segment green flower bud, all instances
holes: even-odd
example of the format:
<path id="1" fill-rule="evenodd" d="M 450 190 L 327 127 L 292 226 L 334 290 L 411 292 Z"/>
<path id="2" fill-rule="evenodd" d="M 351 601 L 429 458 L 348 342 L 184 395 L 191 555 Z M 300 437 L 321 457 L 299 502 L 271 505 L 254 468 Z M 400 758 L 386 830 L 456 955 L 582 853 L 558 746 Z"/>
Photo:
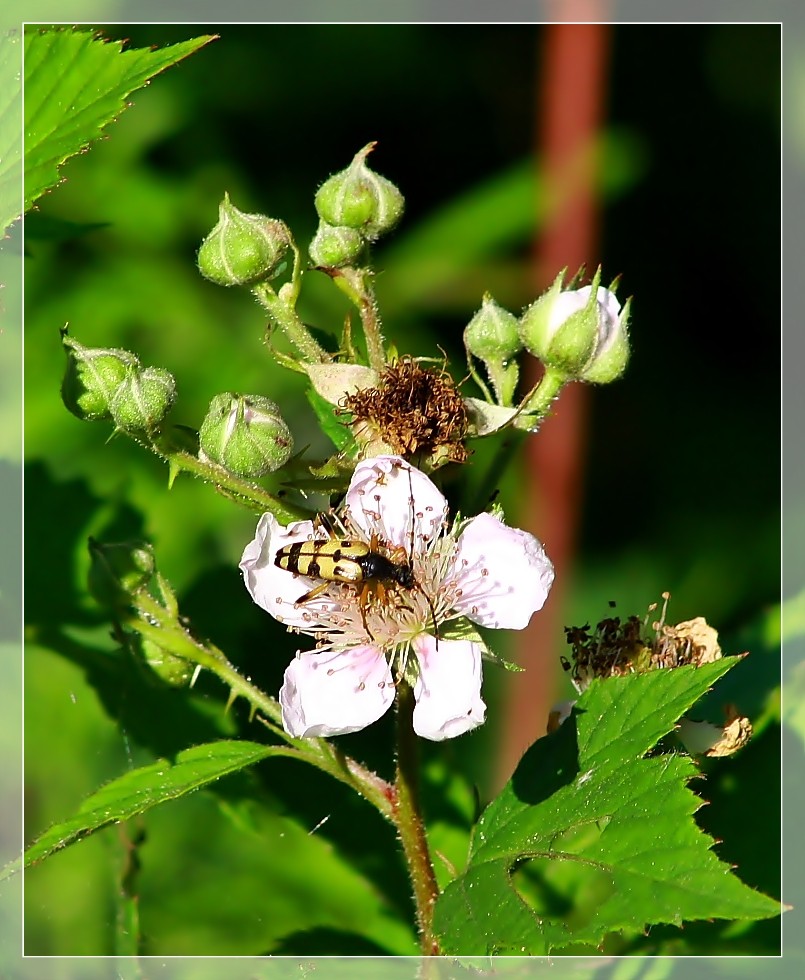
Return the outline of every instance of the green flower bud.
<path id="1" fill-rule="evenodd" d="M 622 375 L 628 362 L 630 352 L 628 334 L 628 325 L 631 303 L 631 298 L 627 300 L 621 309 L 616 307 L 617 302 L 613 293 L 608 290 L 599 289 L 599 293 L 608 294 L 603 302 L 609 313 L 602 316 L 606 328 L 593 356 L 581 376 L 581 380 L 591 383 L 607 383 L 616 379 Z"/>
<path id="2" fill-rule="evenodd" d="M 519 367 L 513 359 L 522 348 L 517 318 L 498 304 L 486 293 L 483 298 L 482 306 L 464 330 L 464 341 L 470 363 L 470 370 L 474 371 L 469 355 L 473 355 L 483 361 L 499 402 L 503 405 L 511 405 L 519 377 Z"/>
<path id="3" fill-rule="evenodd" d="M 356 229 L 343 226 L 332 226 L 323 221 L 319 225 L 315 236 L 310 244 L 309 251 L 312 261 L 318 266 L 339 268 L 343 266 L 352 265 L 359 256 L 364 246 L 364 239 Z"/>
<path id="4" fill-rule="evenodd" d="M 213 398 L 199 433 L 200 448 L 207 457 L 236 475 L 250 480 L 282 467 L 293 451 L 293 439 L 276 403 L 266 397 L 242 395 L 225 391 Z"/>
<path id="5" fill-rule="evenodd" d="M 519 332 L 517 317 L 495 302 L 489 293 L 485 293 L 481 307 L 464 330 L 464 342 L 467 349 L 472 355 L 484 361 L 505 362 L 515 356 L 523 347 Z"/>
<path id="6" fill-rule="evenodd" d="M 164 649 L 149 639 L 141 637 L 139 646 L 145 664 L 164 682 L 173 687 L 181 687 L 187 685 L 191 680 L 196 668 L 195 664 Z"/>
<path id="7" fill-rule="evenodd" d="M 226 286 L 250 284 L 270 278 L 277 270 L 290 245 L 291 238 L 289 229 L 282 221 L 257 214 L 248 214 L 240 211 L 231 204 L 227 193 L 219 207 L 219 221 L 200 246 L 197 259 L 199 269 L 204 276 L 217 284 Z"/>
<path id="8" fill-rule="evenodd" d="M 89 592 L 100 605 L 116 610 L 124 608 L 129 605 L 131 597 L 147 587 L 155 571 L 155 564 L 152 549 L 147 543 L 139 542 L 108 543 L 103 544 L 89 538 L 89 549 L 91 558 L 88 580 Z"/>
<path id="9" fill-rule="evenodd" d="M 63 330 L 62 341 L 67 357 L 67 366 L 61 388 L 62 400 L 69 411 L 81 420 L 103 420 L 111 418 L 110 402 L 115 392 L 124 379 L 128 369 L 136 367 L 138 363 L 136 356 L 128 351 L 117 349 L 88 348 L 71 338 Z"/>
<path id="10" fill-rule="evenodd" d="M 396 186 L 367 167 L 364 161 L 376 144 L 371 142 L 355 156 L 350 166 L 326 180 L 315 195 L 315 206 L 321 220 L 332 226 L 343 226 L 359 230 L 366 240 L 373 241 L 393 228 L 401 216 L 404 208 L 404 199 Z"/>
<path id="11" fill-rule="evenodd" d="M 547 366 L 564 374 L 567 378 L 602 383 L 614 380 L 622 373 L 628 360 L 629 347 L 627 330 L 629 302 L 622 309 L 613 291 L 600 286 L 600 268 L 591 285 L 578 289 L 562 291 L 563 272 L 559 274 L 549 290 L 525 311 L 520 320 L 520 334 L 526 348 Z"/>
<path id="12" fill-rule="evenodd" d="M 154 367 L 148 367 L 141 370 L 137 368 L 129 369 L 124 379 L 117 389 L 110 403 L 110 411 L 117 428 L 124 431 L 152 433 L 157 429 L 170 411 L 176 396 L 175 380 L 167 370 Z"/>

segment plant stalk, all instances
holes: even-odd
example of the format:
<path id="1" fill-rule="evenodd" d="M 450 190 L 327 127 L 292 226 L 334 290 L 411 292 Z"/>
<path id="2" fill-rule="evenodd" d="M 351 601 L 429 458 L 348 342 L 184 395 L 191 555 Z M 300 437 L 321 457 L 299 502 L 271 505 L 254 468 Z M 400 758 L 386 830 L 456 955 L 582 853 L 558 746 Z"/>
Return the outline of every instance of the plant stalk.
<path id="1" fill-rule="evenodd" d="M 307 363 L 322 363 L 330 360 L 330 356 L 317 342 L 291 306 L 277 295 L 268 284 L 262 283 L 253 287 L 252 292 L 268 314 L 272 322 L 278 326 Z M 298 284 L 294 283 L 293 288 L 298 289 Z"/>
<path id="2" fill-rule="evenodd" d="M 335 270 L 333 277 L 334 284 L 352 301 L 359 313 L 366 342 L 369 366 L 379 373 L 386 367 L 386 354 L 377 305 L 373 291 L 366 281 L 367 271 L 350 268 Z"/>
<path id="3" fill-rule="evenodd" d="M 422 956 L 435 956 L 439 954 L 438 943 L 433 930 L 433 910 L 439 892 L 430 855 L 419 799 L 419 762 L 417 738 L 413 729 L 414 698 L 412 688 L 403 679 L 398 686 L 396 703 L 397 742 L 395 793 L 392 814 L 403 848 L 413 887 Z"/>
<path id="4" fill-rule="evenodd" d="M 156 440 L 151 448 L 168 462 L 171 469 L 172 478 L 180 471 L 188 472 L 208 482 L 257 513 L 271 512 L 283 523 L 310 518 L 311 512 L 281 500 L 263 488 L 245 479 L 238 477 L 222 467 L 202 460 L 186 451 L 172 448 L 164 442 Z"/>
<path id="5" fill-rule="evenodd" d="M 132 598 L 139 615 L 132 615 L 126 620 L 125 625 L 151 640 L 169 653 L 200 665 L 215 674 L 231 690 L 231 701 L 239 695 L 264 716 L 261 720 L 272 733 L 288 743 L 288 748 L 278 747 L 277 753 L 308 762 L 349 786 L 374 805 L 385 818 L 392 819 L 392 802 L 393 788 L 384 780 L 322 738 L 299 739 L 287 734 L 282 726 L 280 704 L 244 678 L 228 660 L 223 652 L 210 643 L 203 643 L 192 636 L 175 617 L 146 592 L 141 592 Z"/>

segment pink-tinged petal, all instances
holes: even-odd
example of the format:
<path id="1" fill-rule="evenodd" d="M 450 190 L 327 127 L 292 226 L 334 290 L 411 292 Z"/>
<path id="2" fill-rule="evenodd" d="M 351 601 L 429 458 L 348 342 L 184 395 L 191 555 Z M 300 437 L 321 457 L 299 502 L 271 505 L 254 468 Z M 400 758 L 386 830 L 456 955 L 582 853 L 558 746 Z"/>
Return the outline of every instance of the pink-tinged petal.
<path id="1" fill-rule="evenodd" d="M 439 741 L 458 736 L 481 725 L 485 719 L 486 706 L 480 696 L 482 672 L 480 646 L 470 641 L 436 640 L 431 635 L 423 634 L 412 641 L 421 670 L 413 691 L 416 702 L 413 714 L 413 725 L 417 734 L 430 740 Z"/>
<path id="2" fill-rule="evenodd" d="M 287 667 L 279 697 L 283 726 L 294 737 L 324 737 L 358 731 L 378 720 L 390 706 L 395 696 L 394 682 L 388 665 L 380 650 L 371 646 L 356 646 L 344 651 L 319 653 L 309 652 L 300 653 Z"/>
<path id="3" fill-rule="evenodd" d="M 522 530 L 508 527 L 496 517 L 483 512 L 468 523 L 458 539 L 452 579 L 460 594 L 454 605 L 455 609 L 481 625 L 493 628 L 522 629 L 527 625 L 533 613 L 541 609 L 547 598 L 554 576 L 553 566 L 539 541 L 532 535 Z"/>
<path id="4" fill-rule="evenodd" d="M 309 540 L 317 536 L 311 521 L 293 522 L 286 527 L 280 524 L 273 514 L 265 513 L 259 520 L 254 539 L 245 547 L 239 567 L 242 571 L 244 582 L 254 602 L 280 622 L 290 626 L 310 626 L 313 612 L 337 608 L 335 604 L 323 598 L 317 598 L 296 608 L 294 603 L 319 584 L 317 580 L 294 574 L 275 565 L 274 559 L 281 548 L 292 543 Z"/>
<path id="5" fill-rule="evenodd" d="M 359 462 L 354 472 L 346 497 L 346 505 L 351 521 L 360 527 L 367 536 L 377 534 L 388 544 L 411 551 L 411 521 L 413 516 L 415 549 L 420 550 L 423 540 L 427 542 L 440 533 L 447 511 L 447 502 L 433 482 L 424 474 L 398 456 L 381 456 Z"/>

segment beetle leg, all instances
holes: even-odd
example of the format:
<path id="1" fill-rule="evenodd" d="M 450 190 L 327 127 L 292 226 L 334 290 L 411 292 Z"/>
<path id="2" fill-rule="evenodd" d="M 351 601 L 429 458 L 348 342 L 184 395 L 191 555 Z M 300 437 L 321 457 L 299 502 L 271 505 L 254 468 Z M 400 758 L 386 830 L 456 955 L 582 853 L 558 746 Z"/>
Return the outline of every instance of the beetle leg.
<path id="1" fill-rule="evenodd" d="M 363 626 L 370 641 L 374 643 L 374 638 L 368 626 L 366 615 L 366 610 L 370 597 L 370 586 L 365 583 L 359 594 L 359 605 Z"/>
<path id="2" fill-rule="evenodd" d="M 325 581 L 308 592 L 295 601 L 294 606 L 295 608 L 306 603 L 324 592 L 328 587 L 330 583 Z"/>

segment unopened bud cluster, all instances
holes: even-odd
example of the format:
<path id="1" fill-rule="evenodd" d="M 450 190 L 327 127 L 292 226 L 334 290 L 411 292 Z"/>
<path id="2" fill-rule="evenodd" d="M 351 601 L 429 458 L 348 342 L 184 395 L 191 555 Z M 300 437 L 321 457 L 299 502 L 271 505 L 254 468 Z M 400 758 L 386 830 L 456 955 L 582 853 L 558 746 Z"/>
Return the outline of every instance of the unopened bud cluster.
<path id="1" fill-rule="evenodd" d="M 376 144 L 370 143 L 359 152 L 347 168 L 326 180 L 315 195 L 315 206 L 320 219 L 320 224 L 309 250 L 313 262 L 320 266 L 339 267 L 354 264 L 366 243 L 373 242 L 392 229 L 401 217 L 405 200 L 395 185 L 369 168 L 364 161 Z"/>
<path id="2" fill-rule="evenodd" d="M 63 332 L 62 341 L 67 358 L 67 366 L 61 388 L 63 402 L 70 412 L 83 420 L 112 420 L 117 429 L 131 433 L 155 433 L 169 412 L 175 400 L 176 390 L 174 378 L 167 370 L 154 367 L 142 367 L 134 354 L 123 349 L 87 348 Z"/>

